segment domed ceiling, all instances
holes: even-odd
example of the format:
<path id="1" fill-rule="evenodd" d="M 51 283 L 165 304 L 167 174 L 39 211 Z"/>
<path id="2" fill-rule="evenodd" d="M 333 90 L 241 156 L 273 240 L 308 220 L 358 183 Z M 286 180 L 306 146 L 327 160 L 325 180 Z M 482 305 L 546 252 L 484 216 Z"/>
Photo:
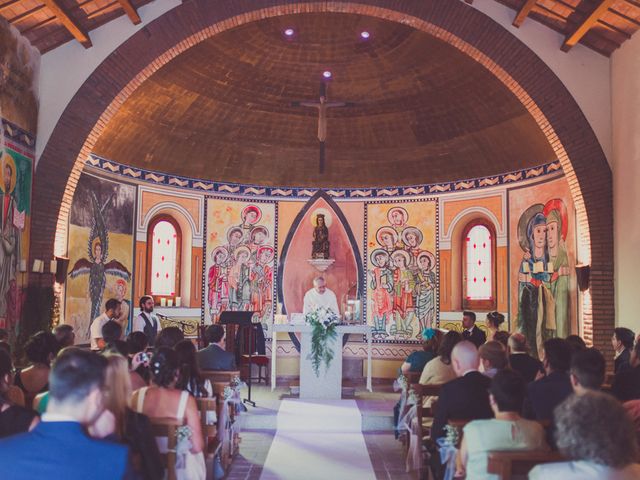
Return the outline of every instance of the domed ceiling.
<path id="1" fill-rule="evenodd" d="M 534 120 L 516 98 L 487 70 L 451 46 L 408 26 L 368 17 L 346 14 L 307 14 L 267 19 L 226 31 L 191 48 L 163 67 L 133 93 L 108 125 L 93 153 L 132 166 L 180 175 L 219 181 L 288 186 L 337 187 L 408 185 L 493 175 L 552 161 L 555 155 Z M 350 102 L 349 106 L 329 109 L 326 148 L 326 169 L 320 174 L 316 108 L 294 106 L 297 101 L 318 101 L 322 72 L 330 69 L 333 78 L 328 83 L 328 100 Z M 286 28 L 294 28 L 294 38 L 288 39 L 283 33 Z M 362 31 L 370 32 L 368 41 L 361 38 Z"/>

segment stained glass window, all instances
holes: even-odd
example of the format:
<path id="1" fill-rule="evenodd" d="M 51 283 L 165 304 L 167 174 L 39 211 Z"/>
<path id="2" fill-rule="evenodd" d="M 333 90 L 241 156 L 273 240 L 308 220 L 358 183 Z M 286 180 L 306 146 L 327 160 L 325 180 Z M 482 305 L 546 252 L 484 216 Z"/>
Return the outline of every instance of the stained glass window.
<path id="1" fill-rule="evenodd" d="M 165 220 L 159 220 L 153 227 L 151 238 L 152 246 L 151 271 L 151 294 L 155 296 L 174 296 L 176 291 L 176 267 L 178 252 L 178 233 L 173 224 Z"/>
<path id="2" fill-rule="evenodd" d="M 493 294 L 492 237 L 490 230 L 484 225 L 478 224 L 469 229 L 465 238 L 466 260 L 466 301 L 488 300 L 492 300 Z"/>

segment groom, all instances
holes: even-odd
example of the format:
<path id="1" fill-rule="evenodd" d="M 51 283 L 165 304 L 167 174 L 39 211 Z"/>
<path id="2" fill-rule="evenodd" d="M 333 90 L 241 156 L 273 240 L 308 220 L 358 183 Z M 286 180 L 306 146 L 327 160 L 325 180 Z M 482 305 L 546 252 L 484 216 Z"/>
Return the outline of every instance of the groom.
<path id="1" fill-rule="evenodd" d="M 303 305 L 303 314 L 306 315 L 322 307 L 332 310 L 336 315 L 340 315 L 336 296 L 334 292 L 326 287 L 325 279 L 322 276 L 314 278 L 313 283 L 313 288 L 305 293 Z"/>

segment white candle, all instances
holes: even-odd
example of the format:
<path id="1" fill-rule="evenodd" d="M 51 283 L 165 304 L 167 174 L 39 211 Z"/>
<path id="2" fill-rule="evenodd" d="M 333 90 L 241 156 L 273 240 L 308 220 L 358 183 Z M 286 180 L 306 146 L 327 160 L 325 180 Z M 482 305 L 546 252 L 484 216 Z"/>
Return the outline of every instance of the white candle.
<path id="1" fill-rule="evenodd" d="M 166 298 L 161 298 L 161 303 L 160 301 L 162 307 L 166 306 L 167 300 Z"/>
<path id="2" fill-rule="evenodd" d="M 57 273 L 57 262 L 56 260 L 52 260 L 51 262 L 50 260 L 50 273 L 55 274 Z"/>
<path id="3" fill-rule="evenodd" d="M 181 305 L 181 297 L 176 297 L 175 300 L 175 305 L 176 307 L 180 307 Z"/>
<path id="4" fill-rule="evenodd" d="M 19 267 L 19 271 L 22 272 L 26 272 L 27 270 L 27 260 L 25 259 L 21 259 L 20 262 Z"/>
<path id="5" fill-rule="evenodd" d="M 172 307 L 173 305 L 173 299 L 167 299 L 167 305 L 168 307 Z"/>
<path id="6" fill-rule="evenodd" d="M 40 272 L 40 264 L 42 263 L 41 260 L 37 259 L 35 259 L 33 263 L 32 270 L 32 272 L 36 273 Z"/>

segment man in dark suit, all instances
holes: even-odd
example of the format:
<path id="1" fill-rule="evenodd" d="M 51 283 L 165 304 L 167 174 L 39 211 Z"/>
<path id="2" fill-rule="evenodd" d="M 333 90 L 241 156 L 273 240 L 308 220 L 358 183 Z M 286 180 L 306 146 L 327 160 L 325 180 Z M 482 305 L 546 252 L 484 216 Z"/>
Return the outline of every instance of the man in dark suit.
<path id="1" fill-rule="evenodd" d="M 197 361 L 200 369 L 207 370 L 236 370 L 236 365 L 233 353 L 224 350 L 224 346 L 225 334 L 224 327 L 218 324 L 214 324 L 209 326 L 205 331 L 205 338 L 209 345 L 205 348 L 197 352 Z"/>
<path id="2" fill-rule="evenodd" d="M 622 402 L 625 402 L 631 400 L 640 399 L 640 342 L 638 342 L 631 353 L 630 358 L 630 364 L 631 368 L 623 369 L 616 374 L 612 384 L 611 393 Z"/>
<path id="3" fill-rule="evenodd" d="M 528 348 L 525 335 L 519 333 L 514 333 L 509 337 L 508 344 L 510 353 L 509 358 L 510 367 L 522 375 L 526 383 L 534 381 L 538 373 L 544 374 L 544 368 L 541 362 L 528 354 Z"/>
<path id="4" fill-rule="evenodd" d="M 464 311 L 463 314 L 462 325 L 464 329 L 462 333 L 463 339 L 471 342 L 478 348 L 486 342 L 486 334 L 479 328 L 475 326 L 476 318 L 475 313 L 470 311 Z"/>
<path id="5" fill-rule="evenodd" d="M 85 428 L 95 423 L 104 410 L 103 392 L 107 362 L 105 358 L 94 353 L 74 348 L 67 348 L 55 360 L 49 378 L 49 401 L 47 411 L 33 431 L 0 440 L 0 463 L 3 467 L 0 475 L 3 480 L 29 480 L 47 478 L 58 478 L 68 480 L 96 479 L 101 480 L 129 478 L 135 478 L 129 467 L 127 446 L 89 438 L 85 432 Z"/>
<path id="6" fill-rule="evenodd" d="M 545 377 L 531 383 L 527 387 L 527 396 L 523 410 L 523 416 L 530 419 L 551 421 L 553 417 L 553 409 L 573 393 L 569 372 L 571 361 L 571 349 L 566 340 L 558 338 L 552 338 L 543 343 L 544 355 L 543 364 L 546 373 Z"/>
<path id="7" fill-rule="evenodd" d="M 616 374 L 623 370 L 630 369 L 631 351 L 633 348 L 635 336 L 634 332 L 627 328 L 620 327 L 615 329 L 612 339 L 612 344 L 615 351 L 614 372 Z"/>
<path id="8" fill-rule="evenodd" d="M 595 348 L 590 348 L 579 351 L 573 353 L 571 359 L 570 378 L 574 393 L 581 395 L 590 390 L 599 391 L 602 387 L 605 377 L 606 362 L 604 356 Z"/>
<path id="9" fill-rule="evenodd" d="M 478 352 L 474 344 L 467 341 L 462 341 L 455 346 L 451 355 L 452 366 L 458 378 L 447 383 L 443 386 L 439 396 L 431 433 L 433 440 L 445 436 L 444 427 L 450 419 L 484 419 L 494 417 L 490 406 L 488 389 L 492 380 L 478 371 L 480 360 Z"/>

